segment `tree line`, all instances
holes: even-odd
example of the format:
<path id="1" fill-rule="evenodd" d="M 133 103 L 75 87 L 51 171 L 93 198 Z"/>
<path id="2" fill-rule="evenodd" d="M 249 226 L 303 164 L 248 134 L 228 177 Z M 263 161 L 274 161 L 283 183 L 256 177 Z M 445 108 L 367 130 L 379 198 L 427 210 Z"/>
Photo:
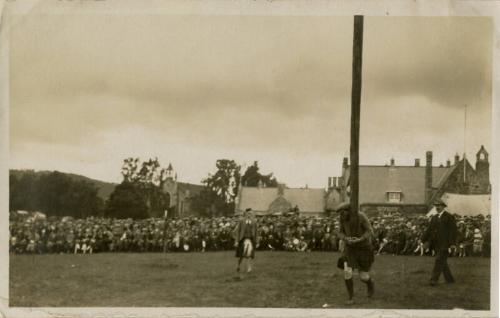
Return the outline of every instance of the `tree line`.
<path id="1" fill-rule="evenodd" d="M 176 207 L 171 201 L 170 195 L 164 189 L 165 184 L 170 176 L 167 168 L 162 167 L 157 158 L 142 161 L 138 158 L 126 158 L 121 166 L 122 182 L 116 186 L 108 199 L 104 200 L 98 196 L 98 187 L 86 180 L 76 180 L 63 173 L 56 171 L 40 175 L 32 171 L 25 171 L 20 175 L 11 173 L 9 178 L 10 190 L 10 199 L 9 206 L 11 211 L 21 210 L 42 212 L 49 216 L 69 216 L 80 218 L 91 216 L 99 216 L 119 218 L 132 218 L 137 219 L 163 216 L 165 211 L 169 211 L 169 215 L 174 216 Z M 272 173 L 268 174 L 261 174 L 257 160 L 241 174 L 241 167 L 233 160 L 225 159 L 218 159 L 215 165 L 215 171 L 202 180 L 203 189 L 189 198 L 190 209 L 200 216 L 228 216 L 234 213 L 236 196 L 240 185 L 253 186 L 278 187 L 278 182 Z"/>
<path id="2" fill-rule="evenodd" d="M 91 182 L 84 180 L 76 180 L 65 174 L 58 171 L 42 174 L 29 170 L 17 175 L 12 172 L 9 175 L 9 207 L 10 211 L 24 210 L 27 211 L 39 211 L 54 216 L 71 216 L 79 218 L 83 218 L 94 215 L 103 215 L 104 203 L 103 199 L 98 196 L 98 188 Z"/>

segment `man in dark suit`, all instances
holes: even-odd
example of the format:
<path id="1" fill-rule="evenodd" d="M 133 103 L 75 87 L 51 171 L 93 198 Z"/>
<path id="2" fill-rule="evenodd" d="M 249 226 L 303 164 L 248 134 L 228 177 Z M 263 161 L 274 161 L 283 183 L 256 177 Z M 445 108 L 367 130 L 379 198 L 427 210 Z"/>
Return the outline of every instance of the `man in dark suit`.
<path id="1" fill-rule="evenodd" d="M 456 245 L 457 228 L 455 218 L 450 213 L 446 211 L 446 205 L 442 200 L 438 199 L 434 204 L 437 212 L 431 219 L 429 225 L 422 238 L 423 243 L 424 242 L 430 241 L 436 252 L 435 264 L 432 273 L 430 283 L 431 286 L 435 286 L 437 283 L 442 272 L 447 283 L 454 283 L 454 279 L 447 262 L 448 253 L 449 253 L 448 249 Z"/>

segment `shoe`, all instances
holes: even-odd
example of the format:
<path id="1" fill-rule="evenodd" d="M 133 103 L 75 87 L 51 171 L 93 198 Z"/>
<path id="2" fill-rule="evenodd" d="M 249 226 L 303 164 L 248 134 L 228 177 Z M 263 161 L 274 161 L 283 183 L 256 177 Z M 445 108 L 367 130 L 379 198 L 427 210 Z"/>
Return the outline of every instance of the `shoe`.
<path id="1" fill-rule="evenodd" d="M 345 305 L 353 305 L 355 303 L 353 299 L 348 299 L 350 300 L 345 301 Z"/>
<path id="2" fill-rule="evenodd" d="M 375 290 L 373 281 L 370 280 L 368 284 L 367 285 L 367 296 L 368 298 L 372 298 L 373 295 Z"/>
<path id="3" fill-rule="evenodd" d="M 438 284 L 436 283 L 438 282 L 434 281 L 431 280 L 429 284 L 431 285 L 429 286 L 435 286 Z"/>

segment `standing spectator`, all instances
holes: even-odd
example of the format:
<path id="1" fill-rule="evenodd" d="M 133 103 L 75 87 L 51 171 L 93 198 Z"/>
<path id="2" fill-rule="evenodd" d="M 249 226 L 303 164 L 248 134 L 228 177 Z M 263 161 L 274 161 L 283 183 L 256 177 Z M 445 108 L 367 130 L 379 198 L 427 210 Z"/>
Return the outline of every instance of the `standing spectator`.
<path id="1" fill-rule="evenodd" d="M 466 225 L 465 239 L 464 244 L 465 252 L 466 256 L 470 256 L 474 253 L 473 252 L 474 231 L 472 226 L 470 223 Z"/>
<path id="2" fill-rule="evenodd" d="M 484 226 L 484 228 L 483 233 L 484 233 L 482 250 L 484 258 L 485 257 L 490 257 L 491 253 L 491 231 L 490 227 L 488 223 L 487 222 Z"/>
<path id="3" fill-rule="evenodd" d="M 456 232 L 457 232 L 455 220 L 453 216 L 445 210 L 446 204 L 441 200 L 439 199 L 434 203 L 437 213 L 431 218 L 430 223 L 422 239 L 424 241 L 432 241 L 437 254 L 434 267 L 432 273 L 430 283 L 431 286 L 436 286 L 440 276 L 442 272 L 447 283 L 454 283 L 454 278 L 450 270 L 447 262 L 448 252 L 448 248 L 451 246 L 455 246 L 456 242 Z"/>
<path id="4" fill-rule="evenodd" d="M 466 227 L 464 222 L 460 220 L 458 224 L 457 235 L 458 253 L 458 257 L 465 257 L 466 255 L 465 247 L 466 243 Z"/>
<path id="5" fill-rule="evenodd" d="M 323 239 L 322 250 L 325 251 L 331 251 L 332 249 L 332 229 L 330 224 L 328 224 L 324 227 L 323 234 Z"/>
<path id="6" fill-rule="evenodd" d="M 474 231 L 473 251 L 473 255 L 478 256 L 476 255 L 481 255 L 482 251 L 483 241 L 483 237 L 480 230 L 477 227 Z"/>

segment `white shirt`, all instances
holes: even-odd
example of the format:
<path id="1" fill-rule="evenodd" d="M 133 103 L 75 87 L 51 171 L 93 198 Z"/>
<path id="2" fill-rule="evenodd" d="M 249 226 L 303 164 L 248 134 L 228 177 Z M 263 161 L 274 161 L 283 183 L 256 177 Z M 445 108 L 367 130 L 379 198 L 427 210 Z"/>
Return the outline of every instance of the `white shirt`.
<path id="1" fill-rule="evenodd" d="M 439 214 L 438 212 L 438 217 L 441 218 L 441 217 L 445 211 L 445 209 L 443 209 Z"/>

